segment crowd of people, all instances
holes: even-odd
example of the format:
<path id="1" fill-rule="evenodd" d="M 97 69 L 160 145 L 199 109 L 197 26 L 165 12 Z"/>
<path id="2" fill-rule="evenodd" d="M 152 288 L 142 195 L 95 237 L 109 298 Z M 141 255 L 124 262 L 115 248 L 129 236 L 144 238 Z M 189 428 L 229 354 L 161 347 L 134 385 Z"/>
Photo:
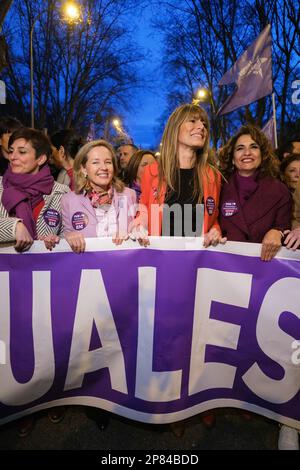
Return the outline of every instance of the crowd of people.
<path id="1" fill-rule="evenodd" d="M 0 242 L 12 243 L 18 253 L 28 250 L 35 240 L 43 240 L 47 249 L 52 250 L 63 237 L 75 253 L 82 253 L 85 249 L 87 237 L 111 237 L 116 245 L 131 237 L 144 247 L 150 244 L 149 236 L 202 236 L 204 248 L 231 241 L 261 244 L 261 261 L 272 261 L 282 246 L 294 250 L 300 247 L 300 137 L 285 143 L 276 154 L 269 140 L 257 126 L 243 125 L 215 155 L 210 148 L 210 126 L 206 111 L 198 105 L 184 104 L 175 109 L 167 121 L 163 134 L 159 159 L 151 150 L 139 149 L 131 143 L 126 143 L 115 150 L 111 144 L 102 139 L 87 142 L 72 129 L 63 129 L 48 137 L 41 131 L 24 127 L 16 118 L 0 117 Z M 297 430 L 282 425 L 279 438 L 279 448 L 299 448 Z M 202 422 L 209 427 L 214 423 L 214 413 L 205 413 Z M 182 430 L 176 423 L 172 430 L 179 435 Z"/>

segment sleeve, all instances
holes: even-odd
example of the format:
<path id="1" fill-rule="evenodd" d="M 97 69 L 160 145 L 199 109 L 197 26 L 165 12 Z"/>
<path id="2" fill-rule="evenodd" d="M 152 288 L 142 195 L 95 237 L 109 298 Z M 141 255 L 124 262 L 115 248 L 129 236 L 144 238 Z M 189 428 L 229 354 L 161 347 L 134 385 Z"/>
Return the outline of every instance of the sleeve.
<path id="1" fill-rule="evenodd" d="M 16 226 L 18 222 L 23 220 L 17 218 L 11 217 L 0 217 L 0 242 L 14 242 L 15 240 L 15 236 Z"/>
<path id="2" fill-rule="evenodd" d="M 288 189 L 282 183 L 283 187 L 282 188 L 282 196 L 279 203 L 278 208 L 276 212 L 274 222 L 272 228 L 277 230 L 284 231 L 291 228 L 292 203 L 292 198 Z"/>

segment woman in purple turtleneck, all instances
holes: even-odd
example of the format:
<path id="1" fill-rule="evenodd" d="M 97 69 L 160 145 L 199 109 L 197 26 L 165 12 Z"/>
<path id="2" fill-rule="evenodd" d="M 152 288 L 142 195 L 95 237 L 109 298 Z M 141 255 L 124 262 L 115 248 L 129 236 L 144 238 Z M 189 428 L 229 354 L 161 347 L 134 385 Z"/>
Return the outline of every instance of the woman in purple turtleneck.
<path id="1" fill-rule="evenodd" d="M 219 220 L 223 235 L 230 241 L 262 243 L 261 256 L 262 261 L 270 261 L 280 249 L 284 231 L 290 228 L 292 205 L 291 196 L 286 186 L 277 179 L 279 172 L 279 166 L 269 141 L 260 129 L 246 124 L 232 137 L 219 153 L 220 167 L 227 181 L 223 185 L 220 201 L 220 215 Z"/>

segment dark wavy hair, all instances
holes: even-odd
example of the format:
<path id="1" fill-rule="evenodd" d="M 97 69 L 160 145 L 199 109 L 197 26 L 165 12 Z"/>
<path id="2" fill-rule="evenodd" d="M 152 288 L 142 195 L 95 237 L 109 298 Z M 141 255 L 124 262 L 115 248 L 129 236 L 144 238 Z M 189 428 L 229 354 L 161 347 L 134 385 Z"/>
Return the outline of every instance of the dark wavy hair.
<path id="1" fill-rule="evenodd" d="M 257 127 L 250 125 L 243 125 L 234 136 L 230 138 L 228 142 L 218 151 L 219 161 L 219 167 L 226 179 L 233 173 L 235 168 L 233 162 L 234 152 L 237 140 L 244 135 L 250 135 L 253 140 L 258 144 L 261 152 L 261 164 L 259 168 L 259 176 L 262 177 L 266 176 L 277 177 L 279 176 L 279 162 L 274 153 L 271 143 L 262 131 Z"/>

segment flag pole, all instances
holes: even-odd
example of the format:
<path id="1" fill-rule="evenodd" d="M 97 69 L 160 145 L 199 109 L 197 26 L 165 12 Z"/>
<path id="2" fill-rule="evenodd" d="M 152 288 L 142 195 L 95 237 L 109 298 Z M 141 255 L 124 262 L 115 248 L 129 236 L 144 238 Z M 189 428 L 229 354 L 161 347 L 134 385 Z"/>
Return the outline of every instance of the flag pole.
<path id="1" fill-rule="evenodd" d="M 272 95 L 273 113 L 274 130 L 275 144 L 275 149 L 279 148 L 278 147 L 277 134 L 277 128 L 276 111 L 275 98 L 275 94 L 273 91 Z"/>

